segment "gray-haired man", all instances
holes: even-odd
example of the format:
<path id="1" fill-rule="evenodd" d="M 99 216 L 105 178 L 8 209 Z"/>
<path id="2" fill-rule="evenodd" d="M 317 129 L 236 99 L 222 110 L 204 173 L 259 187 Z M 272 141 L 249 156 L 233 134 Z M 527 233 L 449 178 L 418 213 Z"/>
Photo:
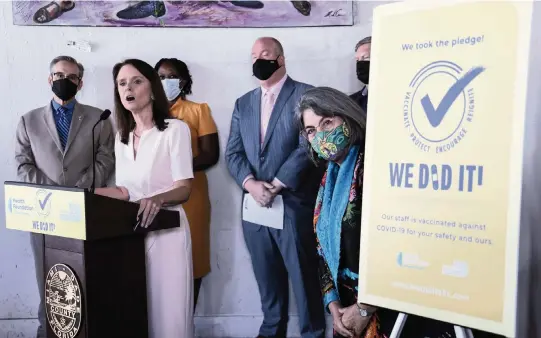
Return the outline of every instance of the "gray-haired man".
<path id="1" fill-rule="evenodd" d="M 361 90 L 349 96 L 358 103 L 362 107 L 365 112 L 367 111 L 368 93 L 369 76 L 370 62 L 371 40 L 371 36 L 364 38 L 357 43 L 355 47 L 356 71 L 357 76 L 358 80 L 362 82 L 363 86 Z"/>
<path id="2" fill-rule="evenodd" d="M 21 117 L 16 131 L 15 154 L 18 179 L 23 182 L 48 185 L 75 186 L 88 189 L 92 183 L 92 128 L 99 119 L 102 112 L 100 109 L 78 103 L 75 99 L 76 93 L 82 88 L 84 67 L 73 58 L 68 56 L 59 56 L 50 63 L 50 73 L 48 81 L 54 94 L 52 100 L 43 107 L 32 110 Z M 111 121 L 105 120 L 95 129 L 96 169 L 96 187 L 105 186 L 108 178 L 114 170 L 114 138 Z M 31 234 L 31 240 L 34 257 L 40 300 L 38 312 L 39 324 L 37 338 L 45 337 L 46 327 L 46 317 L 43 300 L 44 294 L 44 236 L 40 234 Z"/>

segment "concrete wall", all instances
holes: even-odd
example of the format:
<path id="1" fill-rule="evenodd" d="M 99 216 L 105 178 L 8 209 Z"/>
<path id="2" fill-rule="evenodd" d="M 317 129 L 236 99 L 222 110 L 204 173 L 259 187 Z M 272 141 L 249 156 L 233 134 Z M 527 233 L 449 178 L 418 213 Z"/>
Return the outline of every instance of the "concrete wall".
<path id="1" fill-rule="evenodd" d="M 36 107 L 48 104 L 52 94 L 47 84 L 48 64 L 55 56 L 65 54 L 74 56 L 86 66 L 85 85 L 79 96 L 79 101 L 102 108 L 113 108 L 113 87 L 111 72 L 113 64 L 127 57 L 137 57 L 153 64 L 162 57 L 176 57 L 184 60 L 189 65 L 194 81 L 192 100 L 209 103 L 219 128 L 222 150 L 226 145 L 231 115 L 235 99 L 257 85 L 251 74 L 250 48 L 256 37 L 270 35 L 279 39 L 284 45 L 288 72 L 295 79 L 315 85 L 331 86 L 349 93 L 358 90 L 359 84 L 355 77 L 354 46 L 358 40 L 371 33 L 372 9 L 382 1 L 364 1 L 355 3 L 355 25 L 347 27 L 256 29 L 113 28 L 73 27 L 21 27 L 12 25 L 12 3 L 0 0 L 0 89 L 2 121 L 0 125 L 0 181 L 16 179 L 13 155 L 14 130 L 20 115 Z M 252 337 L 256 335 L 262 318 L 257 287 L 253 275 L 250 261 L 242 236 L 240 224 L 240 191 L 228 174 L 223 160 L 209 174 L 212 209 L 212 273 L 204 280 L 196 320 L 198 334 L 203 337 Z M 4 223 L 4 209 L 0 208 L 0 323 L 0 338 L 33 337 L 35 332 L 38 298 L 28 234 L 5 230 Z M 69 40 L 88 41 L 93 47 L 91 52 L 78 51 L 66 45 Z M 298 336 L 298 330 L 295 304 L 291 304 L 290 336 Z"/>

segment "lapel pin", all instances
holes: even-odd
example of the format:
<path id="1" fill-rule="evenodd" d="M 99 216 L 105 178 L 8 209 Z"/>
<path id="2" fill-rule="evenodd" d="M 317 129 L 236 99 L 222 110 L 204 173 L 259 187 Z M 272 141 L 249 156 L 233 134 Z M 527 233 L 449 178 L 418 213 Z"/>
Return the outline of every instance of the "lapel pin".
<path id="1" fill-rule="evenodd" d="M 80 116 L 78 118 L 80 122 L 82 120 L 82 116 Z"/>

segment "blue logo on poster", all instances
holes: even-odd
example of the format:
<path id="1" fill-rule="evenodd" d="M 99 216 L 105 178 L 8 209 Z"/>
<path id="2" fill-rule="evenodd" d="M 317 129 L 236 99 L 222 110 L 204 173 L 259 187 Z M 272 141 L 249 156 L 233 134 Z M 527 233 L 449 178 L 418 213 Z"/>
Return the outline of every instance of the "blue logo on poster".
<path id="1" fill-rule="evenodd" d="M 16 214 L 18 214 L 29 215 L 32 210 L 34 209 L 32 205 L 27 204 L 25 200 L 23 199 L 9 198 L 7 202 L 7 206 L 9 213 Z"/>
<path id="2" fill-rule="evenodd" d="M 68 208 L 60 211 L 60 219 L 70 222 L 79 222 L 82 220 L 82 216 L 83 214 L 81 206 L 78 204 L 69 202 L 71 203 L 68 204 Z"/>
<path id="3" fill-rule="evenodd" d="M 39 216 L 47 216 L 50 214 L 51 208 L 51 200 L 52 192 L 47 191 L 43 189 L 39 189 L 36 193 L 36 208 L 35 208 Z"/>
<path id="4" fill-rule="evenodd" d="M 430 264 L 427 262 L 421 260 L 418 254 L 399 252 L 397 255 L 397 265 L 404 268 L 418 269 L 421 270 L 427 268 Z"/>
<path id="5" fill-rule="evenodd" d="M 433 153 L 443 153 L 453 150 L 468 134 L 468 124 L 474 120 L 476 106 L 474 89 L 472 82 L 486 69 L 482 67 L 474 67 L 466 71 L 458 65 L 449 61 L 436 61 L 425 66 L 415 74 L 410 83 L 404 99 L 403 110 L 404 127 L 408 130 L 410 139 L 416 147 L 423 151 Z"/>

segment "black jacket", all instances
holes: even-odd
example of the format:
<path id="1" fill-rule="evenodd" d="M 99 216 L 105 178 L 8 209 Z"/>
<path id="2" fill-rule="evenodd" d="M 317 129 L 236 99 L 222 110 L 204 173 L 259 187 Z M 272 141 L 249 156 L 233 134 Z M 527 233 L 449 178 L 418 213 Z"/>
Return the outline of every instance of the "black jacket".
<path id="1" fill-rule="evenodd" d="M 349 96 L 353 99 L 353 100 L 359 104 L 366 114 L 367 110 L 368 95 L 363 95 L 363 93 L 365 89 L 365 87 L 364 86 L 361 90 Z"/>

